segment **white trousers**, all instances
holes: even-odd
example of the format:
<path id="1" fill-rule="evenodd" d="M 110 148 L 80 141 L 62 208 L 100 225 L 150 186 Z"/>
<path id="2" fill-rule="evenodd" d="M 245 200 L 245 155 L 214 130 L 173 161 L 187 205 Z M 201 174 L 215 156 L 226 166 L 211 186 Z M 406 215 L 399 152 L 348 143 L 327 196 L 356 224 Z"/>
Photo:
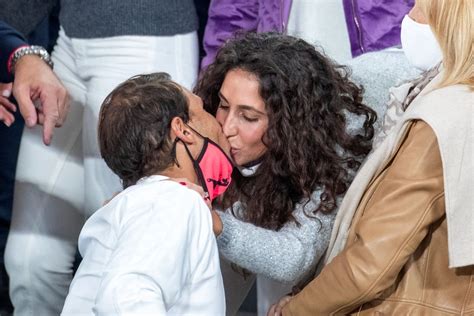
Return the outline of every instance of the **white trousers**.
<path id="1" fill-rule="evenodd" d="M 79 232 L 86 218 L 122 187 L 119 180 L 108 168 L 100 157 L 97 140 L 97 122 L 101 103 L 114 87 L 133 75 L 161 71 L 169 73 L 173 80 L 188 88 L 192 87 L 197 77 L 198 65 L 198 44 L 196 32 L 168 37 L 134 36 L 124 36 L 96 39 L 69 39 L 61 29 L 57 44 L 52 55 L 56 73 L 71 94 L 71 108 L 63 128 L 56 129 L 51 146 L 42 145 L 41 128 L 25 129 L 19 155 L 16 178 L 12 221 L 5 254 L 5 265 L 10 278 L 10 296 L 15 309 L 15 315 L 59 315 L 69 288 Z"/>

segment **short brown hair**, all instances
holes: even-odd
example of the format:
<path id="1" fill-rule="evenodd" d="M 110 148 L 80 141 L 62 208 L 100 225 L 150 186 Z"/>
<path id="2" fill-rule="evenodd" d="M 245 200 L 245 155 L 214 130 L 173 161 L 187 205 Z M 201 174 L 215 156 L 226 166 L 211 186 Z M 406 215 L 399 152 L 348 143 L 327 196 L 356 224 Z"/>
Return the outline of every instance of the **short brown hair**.
<path id="1" fill-rule="evenodd" d="M 131 78 L 118 86 L 107 96 L 102 105 L 99 116 L 98 139 L 101 155 L 110 169 L 121 178 L 124 188 L 134 184 L 142 177 L 152 175 L 164 170 L 172 164 L 174 160 L 172 149 L 173 143 L 169 136 L 171 122 L 174 117 L 180 117 L 185 122 L 189 121 L 188 102 L 182 89 L 170 79 L 169 75 L 165 73 L 154 73 L 145 75 L 139 75 Z"/>

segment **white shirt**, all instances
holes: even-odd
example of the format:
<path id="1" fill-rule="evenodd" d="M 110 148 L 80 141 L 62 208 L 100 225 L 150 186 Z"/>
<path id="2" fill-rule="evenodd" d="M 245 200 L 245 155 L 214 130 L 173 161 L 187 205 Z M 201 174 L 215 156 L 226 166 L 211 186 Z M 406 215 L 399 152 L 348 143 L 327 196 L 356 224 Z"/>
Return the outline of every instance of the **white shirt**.
<path id="1" fill-rule="evenodd" d="M 87 221 L 81 232 L 79 239 L 79 249 L 83 260 L 72 282 L 63 310 L 61 315 L 225 315 L 225 299 L 217 246 L 213 232 L 210 211 L 199 194 L 163 176 L 152 176 L 141 180 L 135 185 L 128 188 L 99 210 Z"/>

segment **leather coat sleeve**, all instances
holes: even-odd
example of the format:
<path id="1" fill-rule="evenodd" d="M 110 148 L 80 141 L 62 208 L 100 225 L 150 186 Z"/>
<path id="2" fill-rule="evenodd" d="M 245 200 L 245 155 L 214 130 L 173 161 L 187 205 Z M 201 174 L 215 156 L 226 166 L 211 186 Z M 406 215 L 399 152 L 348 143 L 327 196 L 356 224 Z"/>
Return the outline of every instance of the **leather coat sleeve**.
<path id="1" fill-rule="evenodd" d="M 318 276 L 286 305 L 283 311 L 283 315 L 323 315 L 346 314 L 365 303 L 378 297 L 385 290 L 395 283 L 397 277 L 403 267 L 427 235 L 431 226 L 445 215 L 442 166 L 438 143 L 432 130 L 425 122 L 417 121 L 412 126 L 398 152 L 382 174 L 364 209 L 359 209 L 356 213 L 363 212 L 355 227 L 351 227 L 351 233 L 346 248 L 327 265 Z"/>

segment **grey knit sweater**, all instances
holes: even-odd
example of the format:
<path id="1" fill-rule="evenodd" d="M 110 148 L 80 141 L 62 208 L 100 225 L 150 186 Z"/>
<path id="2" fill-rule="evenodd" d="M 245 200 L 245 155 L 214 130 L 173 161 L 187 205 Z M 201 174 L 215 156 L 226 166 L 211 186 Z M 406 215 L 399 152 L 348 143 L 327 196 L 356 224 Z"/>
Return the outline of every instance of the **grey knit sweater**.
<path id="1" fill-rule="evenodd" d="M 402 50 L 400 49 L 391 48 L 386 50 L 364 54 L 347 62 L 346 65 L 350 67 L 352 71 L 351 79 L 357 84 L 364 87 L 364 103 L 377 112 L 377 121 L 374 126 L 376 135 L 380 129 L 387 107 L 387 103 L 389 99 L 389 88 L 400 85 L 403 82 L 420 76 L 420 71 L 410 65 Z M 354 118 L 351 123 L 355 126 L 361 126 L 362 122 L 362 118 Z"/>
<path id="2" fill-rule="evenodd" d="M 219 213 L 223 222 L 223 231 L 217 240 L 220 252 L 226 259 L 256 274 L 260 274 L 275 280 L 286 283 L 295 283 L 308 274 L 314 267 L 324 253 L 328 245 L 335 212 L 327 214 L 317 212 L 316 218 L 306 216 L 305 212 L 310 215 L 317 207 L 320 200 L 320 190 L 313 192 L 310 203 L 301 203 L 297 205 L 293 213 L 300 225 L 299 228 L 294 222 L 285 224 L 279 231 L 275 231 L 258 227 L 252 224 L 247 223 L 232 215 L 229 210 Z M 243 210 L 238 201 L 234 206 L 237 215 L 242 214 Z"/>
<path id="3" fill-rule="evenodd" d="M 198 22 L 193 0 L 60 0 L 60 24 L 64 29 L 67 36 L 74 38 L 97 38 L 126 35 L 165 36 L 188 33 L 197 30 Z M 29 34 L 43 19 L 47 17 L 58 0 L 0 0 L 0 18 L 14 27 L 24 34 Z"/>

